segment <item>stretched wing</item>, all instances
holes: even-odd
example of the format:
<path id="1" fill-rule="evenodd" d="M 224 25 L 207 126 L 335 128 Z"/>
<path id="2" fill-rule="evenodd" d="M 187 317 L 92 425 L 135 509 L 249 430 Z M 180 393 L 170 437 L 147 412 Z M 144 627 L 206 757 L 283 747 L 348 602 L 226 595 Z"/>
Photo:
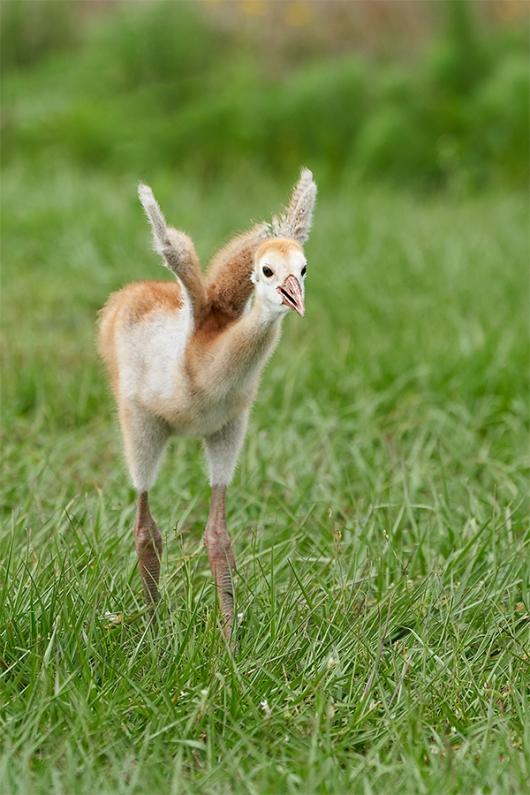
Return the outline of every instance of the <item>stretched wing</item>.
<path id="1" fill-rule="evenodd" d="M 152 228 L 154 250 L 163 257 L 165 266 L 179 279 L 189 295 L 196 321 L 203 313 L 207 305 L 207 295 L 198 257 L 191 238 L 183 232 L 168 226 L 150 187 L 141 183 L 138 188 L 138 195 Z"/>
<path id="2" fill-rule="evenodd" d="M 291 238 L 296 240 L 301 246 L 307 241 L 312 224 L 312 217 L 317 191 L 317 187 L 311 171 L 306 168 L 302 168 L 299 180 L 295 186 L 288 207 L 279 215 L 274 217 L 272 221 L 273 236 Z"/>

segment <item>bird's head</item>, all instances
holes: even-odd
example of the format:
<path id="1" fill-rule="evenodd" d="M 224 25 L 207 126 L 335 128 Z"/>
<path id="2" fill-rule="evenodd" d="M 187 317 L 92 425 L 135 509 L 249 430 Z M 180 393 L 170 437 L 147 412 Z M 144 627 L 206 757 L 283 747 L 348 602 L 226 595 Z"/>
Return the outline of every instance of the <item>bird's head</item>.
<path id="1" fill-rule="evenodd" d="M 305 314 L 304 293 L 304 282 L 306 271 L 306 260 L 301 246 L 295 240 L 284 238 L 277 238 L 264 241 L 256 251 L 252 280 L 255 285 L 256 296 L 275 314 L 281 315 L 293 308 L 302 318 Z"/>

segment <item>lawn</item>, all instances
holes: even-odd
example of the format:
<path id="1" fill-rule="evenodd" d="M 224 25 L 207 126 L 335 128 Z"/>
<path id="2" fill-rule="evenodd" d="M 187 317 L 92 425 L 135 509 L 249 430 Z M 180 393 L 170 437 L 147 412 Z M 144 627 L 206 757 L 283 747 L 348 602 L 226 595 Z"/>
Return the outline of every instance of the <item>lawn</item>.
<path id="1" fill-rule="evenodd" d="M 5 168 L 2 187 L 2 404 L 3 452 L 0 605 L 1 793 L 239 793 L 521 793 L 530 780 L 530 592 L 528 476 L 528 202 L 524 194 L 494 191 L 471 197 L 419 196 L 350 182 L 321 191 L 308 245 L 307 317 L 288 316 L 279 348 L 265 371 L 241 460 L 228 499 L 229 526 L 238 564 L 238 650 L 230 655 L 219 630 L 219 613 L 202 538 L 208 507 L 208 487 L 200 441 L 172 440 L 150 503 L 164 538 L 161 619 L 156 636 L 147 631 L 132 536 L 134 497 L 123 463 L 112 401 L 94 347 L 96 313 L 111 292 L 132 279 L 172 278 L 149 249 L 149 233 L 135 194 L 137 177 L 18 159 Z M 153 187 L 169 221 L 192 234 L 204 262 L 231 233 L 273 213 L 288 196 L 290 185 L 244 168 L 229 181 L 203 183 L 167 172 L 153 177 Z"/>

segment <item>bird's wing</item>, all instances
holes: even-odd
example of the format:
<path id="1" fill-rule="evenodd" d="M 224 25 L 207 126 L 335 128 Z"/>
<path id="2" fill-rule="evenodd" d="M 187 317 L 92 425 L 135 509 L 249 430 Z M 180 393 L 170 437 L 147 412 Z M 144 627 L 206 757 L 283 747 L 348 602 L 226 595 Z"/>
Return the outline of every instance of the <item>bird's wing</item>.
<path id="1" fill-rule="evenodd" d="M 266 223 L 256 225 L 246 232 L 231 239 L 213 258 L 206 275 L 208 293 L 213 302 L 226 314 L 235 318 L 240 316 L 253 292 L 254 286 L 250 278 L 253 269 L 254 253 L 262 241 L 271 234 L 270 225 Z"/>
<path id="2" fill-rule="evenodd" d="M 302 167 L 300 178 L 294 188 L 288 207 L 280 214 L 274 217 L 272 221 L 272 230 L 273 236 L 291 238 L 296 240 L 301 246 L 307 241 L 311 227 L 313 211 L 316 198 L 317 189 L 311 170 Z"/>
<path id="3" fill-rule="evenodd" d="M 200 318 L 207 305 L 207 295 L 198 257 L 193 243 L 190 237 L 183 232 L 168 226 L 150 187 L 141 183 L 138 188 L 138 195 L 152 228 L 154 250 L 161 255 L 167 268 L 172 271 L 185 288 L 189 296 L 196 321 Z"/>

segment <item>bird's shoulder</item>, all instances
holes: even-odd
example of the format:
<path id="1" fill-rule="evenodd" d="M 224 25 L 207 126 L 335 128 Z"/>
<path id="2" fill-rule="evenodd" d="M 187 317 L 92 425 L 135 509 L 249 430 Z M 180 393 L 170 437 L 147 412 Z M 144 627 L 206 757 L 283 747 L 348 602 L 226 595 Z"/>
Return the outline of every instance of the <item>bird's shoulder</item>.
<path id="1" fill-rule="evenodd" d="M 161 281 L 143 281 L 130 283 L 118 291 L 112 294 L 103 310 L 102 314 L 110 313 L 119 315 L 121 319 L 129 325 L 138 325 L 158 313 L 168 313 L 173 315 L 184 307 L 185 301 L 183 290 L 177 282 Z"/>

